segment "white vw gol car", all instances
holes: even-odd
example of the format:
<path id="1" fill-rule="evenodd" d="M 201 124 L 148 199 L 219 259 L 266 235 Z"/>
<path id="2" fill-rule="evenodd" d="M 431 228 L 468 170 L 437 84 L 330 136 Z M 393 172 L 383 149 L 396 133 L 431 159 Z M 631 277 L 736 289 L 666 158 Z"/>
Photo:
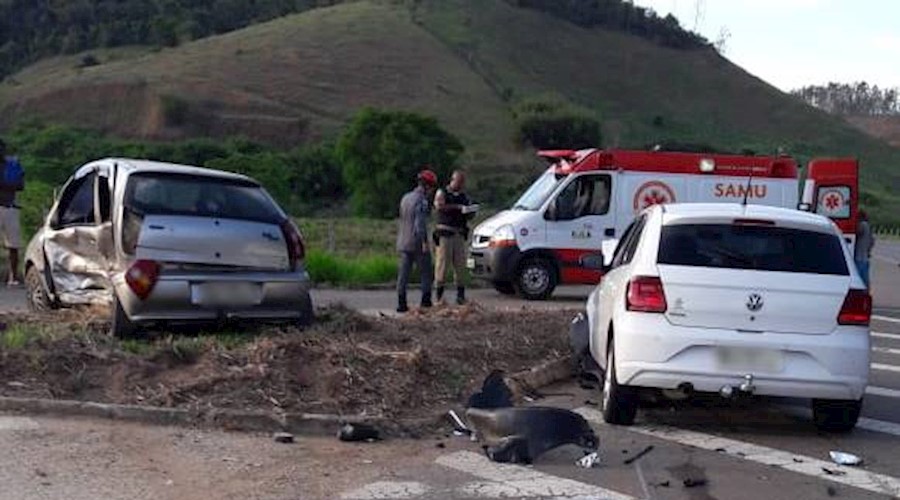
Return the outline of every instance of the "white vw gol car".
<path id="1" fill-rule="evenodd" d="M 699 392 L 719 393 L 726 398 L 738 393 L 811 399 L 815 424 L 824 431 L 849 431 L 857 423 L 869 374 L 871 298 L 835 225 L 825 217 L 793 210 L 724 204 L 686 204 L 651 207 L 640 214 L 628 229 L 607 266 L 601 256 L 586 256 L 581 264 L 594 268 L 602 266 L 607 273 L 587 301 L 587 318 L 573 324 L 573 345 L 598 364 L 604 375 L 602 410 L 607 423 L 629 425 L 634 422 L 640 390 L 655 389 L 673 397 Z"/>

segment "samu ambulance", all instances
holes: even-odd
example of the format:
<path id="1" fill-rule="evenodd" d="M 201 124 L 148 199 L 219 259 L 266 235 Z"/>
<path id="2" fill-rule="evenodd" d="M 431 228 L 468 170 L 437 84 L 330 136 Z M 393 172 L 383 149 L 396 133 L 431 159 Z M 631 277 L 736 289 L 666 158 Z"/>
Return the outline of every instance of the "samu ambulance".
<path id="1" fill-rule="evenodd" d="M 858 162 L 854 159 L 820 159 L 810 161 L 801 204 L 797 198 L 800 191 L 797 162 L 792 157 L 690 153 L 685 152 L 587 149 L 542 151 L 538 155 L 552 163 L 547 171 L 528 188 L 511 209 L 501 212 L 480 224 L 473 232 L 468 263 L 474 276 L 489 281 L 501 294 L 517 293 L 529 300 L 547 299 L 558 284 L 597 284 L 603 275 L 581 266 L 581 257 L 602 250 L 604 241 L 616 240 L 638 212 L 653 204 L 712 202 L 743 203 L 809 210 L 831 217 L 852 243 L 856 229 L 858 190 Z"/>

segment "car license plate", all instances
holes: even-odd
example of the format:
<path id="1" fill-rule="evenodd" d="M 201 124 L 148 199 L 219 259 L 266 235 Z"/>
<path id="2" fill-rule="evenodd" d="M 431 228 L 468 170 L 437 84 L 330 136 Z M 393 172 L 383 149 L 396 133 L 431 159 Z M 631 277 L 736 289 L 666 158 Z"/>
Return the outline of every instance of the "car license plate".
<path id="1" fill-rule="evenodd" d="M 475 269 L 476 265 L 475 263 L 475 259 L 471 257 L 470 256 L 467 260 L 466 264 L 468 269 Z"/>
<path id="2" fill-rule="evenodd" d="M 262 301 L 262 287 L 259 283 L 237 282 L 206 282 L 192 285 L 192 302 L 197 305 L 209 307 L 243 307 L 259 305 Z"/>
<path id="3" fill-rule="evenodd" d="M 783 370 L 784 360 L 783 353 L 777 350 L 753 348 L 735 347 L 720 347 L 716 349 L 717 360 L 719 368 L 726 370 L 754 372 L 779 372 Z"/>

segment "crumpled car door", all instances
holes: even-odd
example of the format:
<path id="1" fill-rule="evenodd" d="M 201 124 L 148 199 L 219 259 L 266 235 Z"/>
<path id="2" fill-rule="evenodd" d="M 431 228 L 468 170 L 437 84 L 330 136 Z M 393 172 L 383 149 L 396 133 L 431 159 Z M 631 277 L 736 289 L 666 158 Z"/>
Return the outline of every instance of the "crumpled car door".
<path id="1" fill-rule="evenodd" d="M 108 304 L 112 296 L 110 275 L 113 269 L 111 259 L 114 254 L 112 222 L 108 220 L 109 210 L 101 210 L 96 202 L 99 189 L 110 189 L 105 177 L 97 177 L 94 172 L 80 179 L 73 179 L 63 192 L 54 217 L 56 222 L 45 234 L 44 248 L 57 297 L 64 304 Z M 109 195 L 98 197 L 108 203 Z"/>

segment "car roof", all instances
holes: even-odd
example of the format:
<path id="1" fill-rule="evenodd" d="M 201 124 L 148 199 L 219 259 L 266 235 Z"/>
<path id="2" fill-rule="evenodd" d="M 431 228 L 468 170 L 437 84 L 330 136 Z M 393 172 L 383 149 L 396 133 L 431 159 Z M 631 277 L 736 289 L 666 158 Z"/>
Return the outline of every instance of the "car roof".
<path id="1" fill-rule="evenodd" d="M 658 206 L 650 208 L 663 211 L 662 225 L 692 223 L 714 223 L 720 220 L 732 220 L 736 218 L 761 219 L 770 220 L 783 225 L 830 233 L 834 233 L 834 223 L 829 218 L 816 214 L 793 209 L 756 205 L 745 205 L 733 203 L 684 203 Z"/>
<path id="2" fill-rule="evenodd" d="M 119 167 L 129 174 L 142 173 L 166 173 L 210 177 L 214 177 L 223 179 L 247 182 L 258 184 L 258 182 L 251 178 L 244 175 L 213 169 L 180 164 L 138 159 L 122 158 L 109 158 L 101 161 L 108 163 L 116 163 Z"/>

